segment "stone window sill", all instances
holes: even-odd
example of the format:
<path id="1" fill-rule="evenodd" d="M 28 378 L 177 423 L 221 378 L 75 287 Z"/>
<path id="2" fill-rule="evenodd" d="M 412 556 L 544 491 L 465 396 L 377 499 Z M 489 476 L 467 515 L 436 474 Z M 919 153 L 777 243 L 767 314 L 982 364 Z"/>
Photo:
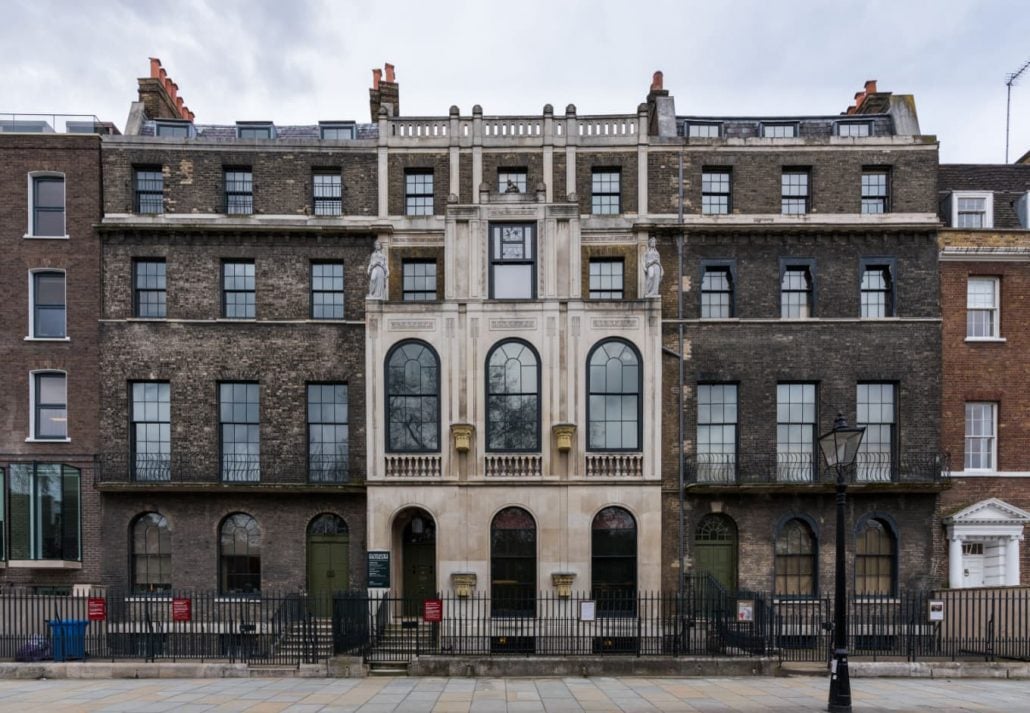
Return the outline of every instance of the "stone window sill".
<path id="1" fill-rule="evenodd" d="M 24 234 L 23 237 L 25 239 L 42 240 L 69 240 L 70 236 L 66 235 L 54 236 L 44 236 L 28 234 Z"/>
<path id="2" fill-rule="evenodd" d="M 963 340 L 967 343 L 1003 343 L 1007 342 L 1007 338 L 997 337 L 968 337 Z"/>
<path id="3" fill-rule="evenodd" d="M 78 570 L 82 569 L 82 561 L 53 560 L 9 560 L 6 565 L 12 569 L 16 568 L 27 569 L 51 569 Z"/>
<path id="4" fill-rule="evenodd" d="M 41 438 L 29 437 L 25 439 L 25 442 L 30 443 L 71 443 L 71 437 L 61 438 Z"/>
<path id="5" fill-rule="evenodd" d="M 27 336 L 23 338 L 23 341 L 48 342 L 70 342 L 70 337 L 38 337 Z"/>

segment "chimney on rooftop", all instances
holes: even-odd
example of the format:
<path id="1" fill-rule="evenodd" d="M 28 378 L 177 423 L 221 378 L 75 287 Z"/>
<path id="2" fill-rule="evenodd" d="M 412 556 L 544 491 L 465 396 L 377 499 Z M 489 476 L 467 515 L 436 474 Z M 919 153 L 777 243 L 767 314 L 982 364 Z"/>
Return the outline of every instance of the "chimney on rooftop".
<path id="1" fill-rule="evenodd" d="M 396 80 L 394 64 L 385 63 L 385 79 L 383 70 L 373 68 L 373 85 L 370 91 L 370 106 L 371 118 L 373 122 L 378 121 L 379 112 L 381 107 L 386 109 L 388 116 L 393 117 L 399 116 L 399 85 Z"/>
<path id="2" fill-rule="evenodd" d="M 138 79 L 139 86 L 138 90 L 139 100 L 143 105 L 147 117 L 151 119 L 171 119 L 192 121 L 195 115 L 185 106 L 184 101 L 178 94 L 178 85 L 169 78 L 166 70 L 162 67 L 160 59 L 151 56 L 149 77 L 143 77 Z"/>
<path id="3" fill-rule="evenodd" d="M 646 101 L 648 113 L 649 134 L 653 136 L 676 136 L 676 124 L 674 99 L 664 87 L 664 80 L 662 71 L 654 71 Z"/>

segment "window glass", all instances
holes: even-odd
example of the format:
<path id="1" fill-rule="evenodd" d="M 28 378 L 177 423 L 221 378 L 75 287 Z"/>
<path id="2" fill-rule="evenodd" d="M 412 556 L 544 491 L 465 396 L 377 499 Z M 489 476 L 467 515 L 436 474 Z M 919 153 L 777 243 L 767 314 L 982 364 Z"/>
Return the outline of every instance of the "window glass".
<path id="1" fill-rule="evenodd" d="M 861 212 L 865 214 L 881 214 L 887 212 L 888 190 L 888 173 L 884 171 L 864 171 L 861 178 Z"/>
<path id="2" fill-rule="evenodd" d="M 133 479 L 139 481 L 166 481 L 171 479 L 170 394 L 170 385 L 166 382 L 137 382 L 132 384 L 132 415 Z"/>
<path id="3" fill-rule="evenodd" d="M 403 301 L 432 301 L 437 299 L 437 266 L 435 260 L 404 260 L 402 266 L 402 295 Z"/>
<path id="4" fill-rule="evenodd" d="M 312 319 L 339 320 L 344 318 L 344 263 L 313 263 L 311 267 L 312 291 Z"/>
<path id="5" fill-rule="evenodd" d="M 857 479 L 865 481 L 890 482 L 893 478 L 894 465 L 893 461 L 896 413 L 895 406 L 895 385 L 890 383 L 863 383 L 857 385 L 857 424 L 866 429 L 856 457 Z"/>
<path id="6" fill-rule="evenodd" d="M 793 138 L 797 136 L 797 126 L 794 124 L 762 124 L 762 138 Z"/>
<path id="7" fill-rule="evenodd" d="M 973 229 L 986 227 L 986 199 L 981 197 L 959 197 L 957 200 L 958 228 L 973 228 Z"/>
<path id="8" fill-rule="evenodd" d="M 491 296 L 495 299 L 532 299 L 535 295 L 535 257 L 534 252 L 535 230 L 532 225 L 506 225 L 491 225 Z"/>
<path id="9" fill-rule="evenodd" d="M 158 513 L 151 512 L 138 516 L 132 528 L 132 582 L 134 591 L 141 593 L 163 592 L 171 590 L 171 534 L 167 519 Z"/>
<path id="10" fill-rule="evenodd" d="M 348 396 L 346 384 L 308 384 L 307 391 L 309 450 L 309 478 L 311 482 L 342 483 L 348 480 L 349 429 L 348 422 Z"/>
<path id="11" fill-rule="evenodd" d="M 273 132 L 271 126 L 237 126 L 237 133 L 239 139 L 268 139 L 272 138 Z"/>
<path id="12" fill-rule="evenodd" d="M 226 213 L 230 215 L 248 215 L 253 213 L 253 185 L 252 172 L 248 169 L 226 169 L 224 173 L 226 200 Z"/>
<path id="13" fill-rule="evenodd" d="M 321 140 L 349 140 L 354 138 L 356 128 L 352 125 L 347 125 L 331 126 L 328 125 L 320 127 Z"/>
<path id="14" fill-rule="evenodd" d="M 491 614 L 498 617 L 533 616 L 535 612 L 536 582 L 536 525 L 531 515 L 519 507 L 508 507 L 497 513 L 491 524 Z"/>
<path id="15" fill-rule="evenodd" d="M 967 284 L 967 338 L 995 338 L 999 336 L 998 323 L 999 310 L 998 305 L 998 280 L 994 278 L 969 278 Z"/>
<path id="16" fill-rule="evenodd" d="M 391 352 L 387 361 L 387 387 L 388 419 L 387 450 L 395 452 L 437 452 L 440 448 L 439 364 L 436 355 L 425 345 L 419 342 L 410 341 L 399 344 Z"/>
<path id="17" fill-rule="evenodd" d="M 337 216 L 342 214 L 342 176 L 337 172 L 318 172 L 313 175 L 314 211 L 315 216 Z"/>
<path id="18" fill-rule="evenodd" d="M 624 342 L 614 340 L 601 343 L 592 351 L 588 364 L 588 450 L 640 450 L 641 405 L 640 390 L 641 368 L 639 359 L 634 349 Z"/>
<path id="19" fill-rule="evenodd" d="M 606 507 L 595 516 L 592 524 L 591 573 L 592 596 L 597 602 L 598 613 L 610 616 L 631 615 L 635 612 L 637 592 L 637 529 L 635 520 L 629 512 L 620 507 Z"/>
<path id="20" fill-rule="evenodd" d="M 860 596 L 890 596 L 894 590 L 896 562 L 894 537 L 890 529 L 881 520 L 869 519 L 858 534 L 856 541 L 855 572 L 855 593 Z"/>
<path id="21" fill-rule="evenodd" d="M 871 135 L 871 124 L 868 122 L 842 122 L 837 124 L 838 136 L 854 138 L 863 137 L 867 137 Z"/>
<path id="22" fill-rule="evenodd" d="M 65 274 L 60 272 L 34 272 L 33 277 L 33 337 L 40 338 L 61 338 L 67 336 L 66 327 L 66 301 Z"/>
<path id="23" fill-rule="evenodd" d="M 689 123 L 687 133 L 689 138 L 718 138 L 720 135 L 720 125 L 713 123 Z"/>
<path id="24" fill-rule="evenodd" d="M 192 125 L 184 123 L 181 124 L 177 123 L 173 124 L 169 123 L 156 123 L 156 136 L 161 137 L 189 138 Z"/>
<path id="25" fill-rule="evenodd" d="M 261 588 L 261 560 L 262 534 L 256 520 L 250 515 L 243 513 L 237 513 L 227 517 L 223 522 L 220 530 L 219 549 L 220 579 L 220 593 L 224 595 L 231 594 L 258 594 Z"/>
<path id="26" fill-rule="evenodd" d="M 53 560 L 76 561 L 81 559 L 80 540 L 80 470 L 58 464 L 32 463 L 28 464 L 11 464 L 10 469 L 10 493 L 9 512 L 10 544 L 9 557 L 13 560 Z"/>
<path id="27" fill-rule="evenodd" d="M 66 235 L 65 220 L 65 182 L 63 177 L 57 176 L 41 176 L 33 179 L 33 227 L 32 234 L 36 236 L 62 236 Z"/>
<path id="28" fill-rule="evenodd" d="M 66 386 L 66 376 L 62 373 L 36 373 L 35 378 L 35 437 L 39 439 L 63 439 L 68 437 Z"/>
<path id="29" fill-rule="evenodd" d="M 706 267 L 703 274 L 701 289 L 701 319 L 724 319 L 733 317 L 733 294 L 732 275 L 729 267 Z"/>
<path id="30" fill-rule="evenodd" d="M 889 266 L 868 266 L 863 271 L 861 285 L 861 317 L 865 319 L 880 318 L 893 316 L 892 290 Z"/>
<path id="31" fill-rule="evenodd" d="M 728 214 L 730 210 L 731 174 L 729 170 L 707 170 L 702 173 L 702 213 L 706 215 Z"/>
<path id="32" fill-rule="evenodd" d="M 816 384 L 792 383 L 777 385 L 777 477 L 779 481 L 794 482 L 810 482 L 813 478 L 816 413 Z"/>
<path id="33" fill-rule="evenodd" d="M 784 269 L 781 285 L 781 317 L 785 319 L 806 319 L 812 317 L 812 294 L 811 273 L 808 267 L 792 266 Z"/>
<path id="34" fill-rule="evenodd" d="M 166 318 L 166 266 L 164 260 L 136 260 L 134 267 L 135 293 L 134 312 L 136 317 L 145 318 Z"/>
<path id="35" fill-rule="evenodd" d="M 256 315 L 255 274 L 255 266 L 253 262 L 239 262 L 225 261 L 223 265 L 223 298 L 224 317 L 230 319 L 254 319 Z"/>
<path id="36" fill-rule="evenodd" d="M 781 212 L 786 215 L 804 214 L 808 213 L 809 185 L 809 171 L 793 170 L 784 170 L 781 179 Z"/>
<path id="37" fill-rule="evenodd" d="M 223 481 L 238 482 L 260 481 L 260 434 L 259 405 L 260 387 L 256 383 L 236 383 L 223 383 L 219 384 L 221 440 L 221 476 Z"/>
<path id="38" fill-rule="evenodd" d="M 498 172 L 498 192 L 503 193 L 526 193 L 528 188 L 528 175 L 526 169 L 500 169 Z"/>
<path id="39" fill-rule="evenodd" d="M 408 171 L 405 176 L 405 194 L 406 198 L 405 213 L 410 216 L 429 215 L 434 215 L 433 196 L 434 192 L 433 185 L 433 171 L 423 171 Z"/>
<path id="40" fill-rule="evenodd" d="M 965 405 L 965 451 L 964 468 L 968 470 L 993 470 L 997 467 L 995 463 L 996 443 L 996 403 L 970 402 Z"/>
<path id="41" fill-rule="evenodd" d="M 136 212 L 142 214 L 159 214 L 164 212 L 163 192 L 164 188 L 163 173 L 159 167 L 151 169 L 136 169 L 135 174 L 136 204 Z"/>
<path id="42" fill-rule="evenodd" d="M 624 295 L 624 261 L 620 259 L 589 259 L 589 293 L 590 299 L 607 299 L 622 300 Z"/>
<path id="43" fill-rule="evenodd" d="M 620 202 L 620 186 L 621 172 L 617 169 L 594 169 L 592 173 L 592 214 L 617 214 L 621 213 Z"/>
<path id="44" fill-rule="evenodd" d="M 737 384 L 698 384 L 697 399 L 698 406 L 697 425 L 697 478 L 699 482 L 734 482 L 736 477 L 737 427 Z"/>
<path id="45" fill-rule="evenodd" d="M 778 534 L 775 544 L 775 594 L 782 596 L 808 597 L 815 596 L 815 552 L 814 539 L 809 526 L 800 520 L 795 519 L 788 522 Z"/>
<path id="46" fill-rule="evenodd" d="M 487 451 L 540 451 L 540 439 L 539 362 L 531 348 L 520 342 L 511 341 L 498 344 L 490 353 L 487 363 Z"/>

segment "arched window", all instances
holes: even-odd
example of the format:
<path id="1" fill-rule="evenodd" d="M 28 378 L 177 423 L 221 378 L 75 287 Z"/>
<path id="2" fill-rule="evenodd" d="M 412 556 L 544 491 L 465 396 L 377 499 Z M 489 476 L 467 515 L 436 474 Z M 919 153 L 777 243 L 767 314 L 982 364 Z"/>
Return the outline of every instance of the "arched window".
<path id="1" fill-rule="evenodd" d="M 224 519 L 220 528 L 219 556 L 220 568 L 220 594 L 255 593 L 260 592 L 261 549 L 262 538 L 260 529 L 256 520 L 250 515 L 243 513 L 234 513 Z"/>
<path id="2" fill-rule="evenodd" d="M 814 536 L 809 526 L 801 519 L 792 519 L 785 524 L 777 535 L 775 543 L 775 594 L 785 596 L 807 597 L 816 595 L 816 552 Z"/>
<path id="3" fill-rule="evenodd" d="M 151 512 L 140 515 L 134 522 L 131 529 L 132 545 L 132 585 L 135 592 L 155 592 L 171 590 L 171 534 L 167 519 L 159 513 Z"/>
<path id="4" fill-rule="evenodd" d="M 334 514 L 327 513 L 323 513 L 311 521 L 308 527 L 308 535 L 349 535 L 349 530 L 347 524 L 342 518 Z"/>
<path id="5" fill-rule="evenodd" d="M 486 388 L 487 408 L 487 451 L 540 451 L 540 407 L 539 360 L 534 350 L 525 342 L 512 340 L 500 343 L 493 348 L 487 358 Z"/>
<path id="6" fill-rule="evenodd" d="M 609 340 L 595 346 L 588 357 L 588 450 L 640 451 L 641 429 L 641 380 L 642 374 L 639 355 L 629 343 L 618 340 Z"/>
<path id="7" fill-rule="evenodd" d="M 896 540 L 889 525 L 878 519 L 870 518 L 860 525 L 856 541 L 855 574 L 855 591 L 858 596 L 892 595 L 895 591 L 897 558 Z"/>
<path id="8" fill-rule="evenodd" d="M 534 518 L 525 510 L 518 507 L 507 507 L 496 514 L 491 525 L 491 607 L 493 616 L 533 616 L 535 609 L 536 577 L 536 528 Z"/>
<path id="9" fill-rule="evenodd" d="M 434 452 L 440 449 L 439 361 L 433 350 L 423 342 L 407 341 L 395 345 L 387 357 L 387 450 L 394 452 Z"/>
<path id="10" fill-rule="evenodd" d="M 592 525 L 592 551 L 591 570 L 593 595 L 601 613 L 634 612 L 637 587 L 637 529 L 635 519 L 627 510 L 619 507 L 608 507 L 603 509 L 594 517 Z"/>

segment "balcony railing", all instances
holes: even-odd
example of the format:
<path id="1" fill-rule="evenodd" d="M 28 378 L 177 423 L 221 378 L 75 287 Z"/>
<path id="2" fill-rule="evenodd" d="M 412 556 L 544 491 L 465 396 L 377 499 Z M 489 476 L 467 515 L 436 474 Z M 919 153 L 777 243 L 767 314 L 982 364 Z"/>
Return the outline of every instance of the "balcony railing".
<path id="1" fill-rule="evenodd" d="M 836 473 L 827 468 L 817 453 L 775 453 L 771 454 L 692 454 L 684 457 L 685 479 L 688 484 L 709 485 L 766 485 L 830 484 L 836 481 Z M 848 482 L 854 484 L 891 483 L 938 483 L 949 476 L 949 460 L 947 454 L 934 451 L 905 452 L 899 456 L 888 453 L 860 453 L 854 464 L 844 472 Z"/>
<path id="2" fill-rule="evenodd" d="M 174 453 L 170 455 L 150 454 L 106 453 L 99 455 L 95 478 L 98 485 L 141 484 L 160 484 L 305 485 L 342 485 L 362 481 L 361 477 L 351 473 L 348 454 L 263 453 L 259 455 L 240 454 L 219 456 L 215 454 Z"/>
<path id="3" fill-rule="evenodd" d="M 38 133 L 49 134 L 53 133 L 104 134 L 114 134 L 119 133 L 112 123 L 100 121 L 95 115 L 58 114 L 9 113 L 0 112 L 0 133 Z"/>
<path id="4" fill-rule="evenodd" d="M 511 477 L 515 478 L 538 477 L 542 476 L 542 456 L 538 454 L 487 454 L 485 461 L 485 477 Z"/>

